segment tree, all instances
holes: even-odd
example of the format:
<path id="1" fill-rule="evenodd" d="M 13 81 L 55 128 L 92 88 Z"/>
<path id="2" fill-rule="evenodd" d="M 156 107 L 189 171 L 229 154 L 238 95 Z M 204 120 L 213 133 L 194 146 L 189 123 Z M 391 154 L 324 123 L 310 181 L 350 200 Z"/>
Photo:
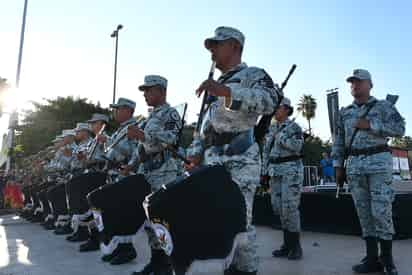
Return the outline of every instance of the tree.
<path id="1" fill-rule="evenodd" d="M 323 140 L 318 137 L 314 136 L 309 136 L 305 138 L 305 140 L 304 144 L 303 161 L 305 166 L 319 166 L 319 164 L 322 158 L 322 153 L 331 151 L 331 144 L 327 142 L 321 141 Z"/>
<path id="2" fill-rule="evenodd" d="M 298 104 L 297 111 L 301 113 L 304 118 L 308 121 L 308 126 L 309 134 L 312 134 L 311 121 L 315 116 L 315 114 L 317 106 L 316 100 L 310 95 L 303 95 L 300 99 L 299 103 Z"/>
<path id="3" fill-rule="evenodd" d="M 110 114 L 110 111 L 87 101 L 85 98 L 61 97 L 54 99 L 47 99 L 45 103 L 33 102 L 34 110 L 24 111 L 24 118 L 17 130 L 21 133 L 16 137 L 17 141 L 17 144 L 22 146 L 25 156 L 36 153 L 48 145 L 54 139 L 56 135 L 60 134 L 63 129 L 71 129 L 75 127 L 77 122 L 84 122 L 91 117 L 92 113 L 99 113 Z M 114 123 L 110 123 L 108 129 L 109 131 L 115 127 Z"/>

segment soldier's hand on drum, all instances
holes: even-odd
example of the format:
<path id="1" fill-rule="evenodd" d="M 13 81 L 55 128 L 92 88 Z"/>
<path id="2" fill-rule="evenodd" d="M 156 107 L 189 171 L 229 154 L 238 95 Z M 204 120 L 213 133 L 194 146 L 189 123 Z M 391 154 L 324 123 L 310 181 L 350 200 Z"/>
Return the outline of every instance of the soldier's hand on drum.
<path id="1" fill-rule="evenodd" d="M 363 129 L 365 130 L 370 129 L 370 122 L 366 119 L 359 119 L 355 126 L 355 128 L 359 129 Z"/>
<path id="2" fill-rule="evenodd" d="M 126 176 L 128 176 L 129 175 L 132 168 L 130 165 L 123 165 L 120 167 L 120 171 L 119 171 L 121 175 Z"/>
<path id="3" fill-rule="evenodd" d="M 107 137 L 104 135 L 98 135 L 97 138 L 98 143 L 102 144 L 106 142 L 107 141 Z"/>
<path id="4" fill-rule="evenodd" d="M 86 154 L 85 156 L 84 152 L 80 152 L 77 154 L 77 158 L 78 160 L 82 160 L 86 159 Z"/>
<path id="5" fill-rule="evenodd" d="M 196 91 L 197 96 L 199 96 L 205 91 L 207 91 L 209 95 L 213 96 L 222 97 L 229 97 L 231 96 L 231 92 L 230 88 L 224 85 L 219 83 L 214 80 L 210 79 L 203 82 Z"/>
<path id="6" fill-rule="evenodd" d="M 198 166 L 199 166 L 201 161 L 200 157 L 189 157 L 187 158 L 190 163 L 184 163 L 184 167 L 187 171 L 191 171 L 192 170 Z"/>
<path id="7" fill-rule="evenodd" d="M 141 141 L 144 141 L 145 139 L 144 131 L 143 131 L 137 126 L 130 126 L 129 125 L 127 134 L 129 139 L 137 139 Z"/>

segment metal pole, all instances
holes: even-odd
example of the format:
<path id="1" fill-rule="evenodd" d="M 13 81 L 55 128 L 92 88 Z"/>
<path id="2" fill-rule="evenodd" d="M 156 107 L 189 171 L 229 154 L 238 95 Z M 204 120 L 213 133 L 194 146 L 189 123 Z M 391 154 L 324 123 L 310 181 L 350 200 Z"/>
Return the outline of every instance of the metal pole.
<path id="1" fill-rule="evenodd" d="M 21 69 L 23 53 L 24 41 L 25 31 L 27 12 L 28 0 L 24 0 L 24 5 L 22 23 L 20 39 L 20 44 L 18 58 L 15 86 L 17 90 L 19 88 L 20 80 Z M 16 125 L 15 120 L 18 116 L 17 110 L 13 110 L 11 114 L 10 113 L 9 128 L 10 141 L 8 151 L 9 155 L 7 159 L 6 168 L 6 173 L 8 173 L 12 167 L 12 160 L 14 137 L 14 129 Z"/>
<path id="2" fill-rule="evenodd" d="M 27 12 L 28 0 L 25 0 L 24 4 L 23 17 L 21 30 L 20 43 L 19 53 L 18 57 L 18 61 L 16 77 L 16 88 L 19 88 L 20 78 L 21 68 L 23 51 L 24 39 L 25 34 L 26 18 Z"/>
<path id="3" fill-rule="evenodd" d="M 116 98 L 116 94 L 117 76 L 117 68 L 118 50 L 118 40 L 119 32 L 123 27 L 122 25 L 118 25 L 111 35 L 112 38 L 115 38 L 115 54 L 114 67 L 114 71 L 113 90 L 113 98 L 112 103 L 115 104 Z"/>
<path id="4" fill-rule="evenodd" d="M 118 47 L 118 33 L 116 33 L 115 51 L 115 56 L 114 69 L 114 73 L 113 90 L 113 104 L 115 104 L 116 98 L 116 91 L 117 69 L 117 65 Z"/>

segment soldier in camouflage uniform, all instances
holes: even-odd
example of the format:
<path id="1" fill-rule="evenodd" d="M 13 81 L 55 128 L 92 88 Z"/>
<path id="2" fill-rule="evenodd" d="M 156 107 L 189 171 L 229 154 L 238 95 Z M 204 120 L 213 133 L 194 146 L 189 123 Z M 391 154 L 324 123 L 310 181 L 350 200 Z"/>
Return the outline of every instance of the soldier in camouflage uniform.
<path id="1" fill-rule="evenodd" d="M 198 95 L 207 91 L 211 100 L 204 117 L 200 133 L 195 138 L 188 153 L 192 165 L 188 169 L 201 164 L 212 165 L 224 165 L 231 175 L 233 181 L 237 183 L 245 199 L 247 211 L 247 231 L 248 241 L 237 249 L 231 267 L 224 273 L 229 274 L 256 274 L 258 267 L 256 232 L 252 224 L 252 210 L 255 191 L 260 179 L 261 164 L 258 144 L 254 141 L 253 130 L 259 115 L 271 114 L 278 103 L 281 96 L 280 91 L 274 84 L 270 76 L 262 69 L 255 67 L 248 67 L 241 59 L 245 37 L 239 30 L 229 27 L 218 27 L 215 31 L 215 36 L 205 40 L 205 47 L 211 52 L 212 60 L 216 62 L 216 67 L 223 73 L 218 80 L 208 79 L 201 84 L 197 91 Z"/>
<path id="2" fill-rule="evenodd" d="M 104 134 L 99 135 L 98 138 L 99 143 L 103 144 L 108 149 L 105 153 L 104 159 L 109 160 L 113 164 L 121 164 L 119 163 L 127 164 L 130 160 L 132 156 L 133 152 L 136 147 L 136 142 L 127 138 L 128 127 L 137 121 L 133 118 L 133 114 L 136 106 L 135 102 L 129 99 L 123 98 L 119 98 L 117 104 L 111 104 L 110 107 L 114 109 L 115 113 L 115 120 L 120 123 L 119 128 L 109 137 Z M 117 177 L 115 180 L 116 181 L 120 180 L 123 176 L 116 173 Z"/>
<path id="3" fill-rule="evenodd" d="M 78 174 L 82 173 L 85 168 L 86 163 L 85 162 L 86 155 L 87 149 L 92 139 L 90 136 L 91 134 L 91 129 L 90 129 L 88 124 L 86 123 L 77 123 L 75 130 L 76 133 L 77 147 L 74 153 L 73 161 L 71 163 L 71 168 L 74 174 Z"/>
<path id="4" fill-rule="evenodd" d="M 149 75 L 145 77 L 143 85 L 139 86 L 139 90 L 143 91 L 147 105 L 153 107 L 143 129 L 136 127 L 129 128 L 129 137 L 136 139 L 140 142 L 138 148 L 135 152 L 135 156 L 129 164 L 134 165 L 138 164 L 138 168 L 137 173 L 143 174 L 151 186 L 152 192 L 158 191 L 162 185 L 175 181 L 180 172 L 177 161 L 172 156 L 172 152 L 166 148 L 169 146 L 175 146 L 178 139 L 179 130 L 182 128 L 181 119 L 175 108 L 171 107 L 166 101 L 167 89 L 167 79 L 161 76 L 155 75 Z M 152 257 L 148 265 L 146 265 L 142 271 L 132 273 L 136 275 L 147 275 L 162 272 L 161 274 L 173 274 L 173 271 L 166 255 L 163 251 L 154 230 L 149 223 L 145 225 L 145 230 L 148 234 Z"/>
<path id="5" fill-rule="evenodd" d="M 353 270 L 358 273 L 368 273 L 386 270 L 386 274 L 393 275 L 397 274 L 392 255 L 392 240 L 394 233 L 394 228 L 392 218 L 392 203 L 394 199 L 394 192 L 391 186 L 392 178 L 392 157 L 386 141 L 391 137 L 402 137 L 405 131 L 405 122 L 392 103 L 386 100 L 378 100 L 370 95 L 370 91 L 373 87 L 371 75 L 367 70 L 357 69 L 347 80 L 351 85 L 354 102 L 340 111 L 338 125 L 338 129 L 333 148 L 333 157 L 337 183 L 343 186 L 344 176 L 344 162 L 346 156 L 346 171 L 347 179 L 357 211 L 362 229 L 363 237 L 366 241 L 367 255 L 359 264 L 354 266 Z M 381 253 L 379 260 L 378 241 L 380 245 Z M 365 118 L 363 115 L 369 111 Z M 354 136 L 355 128 L 357 132 Z"/>
<path id="6" fill-rule="evenodd" d="M 67 130 L 63 130 L 63 146 L 61 147 L 62 153 L 62 155 L 58 164 L 58 166 L 62 171 L 69 172 L 71 169 L 71 164 L 74 159 L 74 152 L 75 152 L 77 148 L 77 144 L 75 142 L 75 138 L 76 134 L 74 130 L 75 129 L 69 129 Z"/>
<path id="7" fill-rule="evenodd" d="M 291 260 L 297 260 L 302 258 L 302 249 L 300 243 L 300 234 L 301 228 L 299 207 L 303 182 L 303 172 L 302 153 L 304 140 L 301 127 L 296 123 L 287 118 L 293 113 L 293 108 L 289 99 L 283 98 L 275 114 L 276 122 L 270 128 L 265 138 L 265 142 L 263 150 L 263 167 L 262 169 L 263 181 L 269 180 L 271 191 L 271 199 L 274 212 L 279 214 L 284 235 L 284 242 L 280 249 L 273 251 L 272 255 L 275 257 L 286 257 Z"/>
<path id="8" fill-rule="evenodd" d="M 104 163 L 104 144 L 100 143 L 96 143 L 96 148 L 93 155 L 92 156 L 90 150 L 91 150 L 96 140 L 92 140 L 89 145 L 88 147 L 87 156 L 88 157 L 87 162 L 88 166 L 92 166 L 96 165 L 99 166 L 103 161 Z M 89 123 L 91 131 L 93 132 L 96 137 L 100 132 L 104 124 L 108 125 L 109 121 L 109 117 L 104 114 L 97 113 L 93 114 L 91 119 L 86 122 Z M 102 131 L 104 132 L 100 133 L 108 138 L 107 134 L 106 136 L 106 131 Z M 98 167 L 94 167 L 95 171 L 100 169 Z"/>
<path id="9" fill-rule="evenodd" d="M 116 184 L 121 184 L 121 180 L 127 176 L 124 172 L 119 172 L 119 168 L 129 162 L 137 145 L 136 141 L 129 139 L 127 135 L 128 127 L 137 122 L 133 117 L 136 105 L 134 101 L 124 98 L 119 98 L 117 104 L 111 104 L 110 107 L 114 109 L 114 117 L 117 122 L 120 123 L 120 127 L 109 138 L 104 134 L 98 135 L 97 139 L 99 143 L 103 144 L 106 148 L 104 158 L 110 162 L 108 174 L 111 178 L 111 183 Z M 93 216 L 96 221 L 100 221 L 98 228 L 100 235 L 105 236 L 104 242 L 99 243 L 103 255 L 101 260 L 113 264 L 122 264 L 132 260 L 136 257 L 136 252 L 132 243 L 132 235 L 112 235 L 110 231 L 110 227 L 117 226 L 112 224 L 112 220 L 108 219 L 104 220 L 101 214 L 108 208 L 116 208 L 112 205 L 117 205 L 122 198 L 121 197 L 111 196 L 110 190 L 111 184 L 100 187 L 89 194 L 89 204 L 93 210 Z M 93 206 L 93 200 L 90 196 L 95 197 L 107 197 L 107 201 L 97 206 Z"/>
<path id="10" fill-rule="evenodd" d="M 62 134 L 63 140 L 63 145 L 60 149 L 61 155 L 59 160 L 53 170 L 60 173 L 60 175 L 57 179 L 58 184 L 48 192 L 48 195 L 52 204 L 57 204 L 63 207 L 58 207 L 59 213 L 55 224 L 56 228 L 54 232 L 55 234 L 60 235 L 70 234 L 72 230 L 70 226 L 70 221 L 71 217 L 68 213 L 66 196 L 65 185 L 67 178 L 70 174 L 72 161 L 74 160 L 74 154 L 77 149 L 77 146 L 75 142 L 75 136 L 76 134 L 74 129 L 67 130 L 63 130 Z M 59 192 L 53 194 L 57 194 L 59 195 L 49 197 L 50 191 L 59 190 Z M 52 208 L 56 210 L 57 206 Z"/>
<path id="11" fill-rule="evenodd" d="M 104 144 L 98 143 L 96 138 L 88 144 L 86 157 L 85 161 L 87 168 L 89 172 L 99 172 L 104 165 Z M 99 250 L 100 243 L 98 237 L 98 231 L 95 225 L 94 219 L 91 216 L 91 220 L 89 217 L 83 220 L 90 220 L 88 224 L 88 240 L 80 245 L 79 250 L 81 252 L 86 252 Z M 96 137 L 100 133 L 105 136 L 105 131 L 101 132 L 102 126 L 109 123 L 109 118 L 106 114 L 94 113 L 91 119 L 86 122 L 90 124 L 89 125 L 91 130 Z M 94 149 L 94 154 L 90 151 Z M 108 136 L 105 137 L 108 138 Z"/>

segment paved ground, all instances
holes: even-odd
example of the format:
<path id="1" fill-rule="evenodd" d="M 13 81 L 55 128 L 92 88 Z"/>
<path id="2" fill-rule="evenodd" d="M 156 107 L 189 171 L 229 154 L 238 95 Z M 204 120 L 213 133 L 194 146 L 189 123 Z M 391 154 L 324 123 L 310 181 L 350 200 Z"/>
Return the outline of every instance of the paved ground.
<path id="1" fill-rule="evenodd" d="M 133 263 L 118 267 L 111 266 L 100 261 L 98 253 L 81 254 L 77 252 L 77 245 L 69 243 L 62 237 L 57 237 L 50 232 L 44 231 L 38 224 L 31 224 L 12 215 L 0 216 L 0 275 L 97 275 L 107 275 L 112 274 L 127 275 L 147 261 L 149 251 L 146 245 L 146 238 L 144 234 L 137 234 L 135 244 L 139 249 L 139 258 Z M 305 232 L 303 238 L 303 245 L 305 256 L 304 260 L 297 262 L 275 259 L 270 256 L 272 249 L 281 242 L 281 233 L 268 228 L 258 227 L 259 252 L 261 263 L 259 274 L 300 275 L 351 275 L 351 265 L 359 260 L 363 254 L 363 248 L 361 242 L 357 237 L 324 234 Z M 412 258 L 412 240 L 395 241 L 394 250 L 399 271 L 401 275 L 412 274 L 410 262 Z M 203 275 L 217 275 L 217 271 L 210 270 Z"/>

